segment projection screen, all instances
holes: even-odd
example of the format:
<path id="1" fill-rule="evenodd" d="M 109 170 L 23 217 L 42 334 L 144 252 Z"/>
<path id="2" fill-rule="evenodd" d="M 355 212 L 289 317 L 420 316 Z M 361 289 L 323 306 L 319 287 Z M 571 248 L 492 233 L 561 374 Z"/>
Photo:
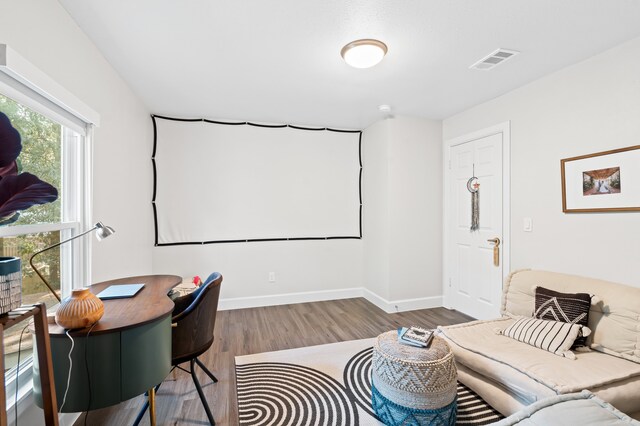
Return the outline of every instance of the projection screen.
<path id="1" fill-rule="evenodd" d="M 329 129 L 311 129 L 288 125 L 270 126 L 248 123 L 228 123 L 199 119 L 191 120 L 152 116 L 154 127 L 154 147 L 153 152 L 154 186 L 153 203 L 156 246 L 279 240 L 361 238 L 361 132 Z"/>

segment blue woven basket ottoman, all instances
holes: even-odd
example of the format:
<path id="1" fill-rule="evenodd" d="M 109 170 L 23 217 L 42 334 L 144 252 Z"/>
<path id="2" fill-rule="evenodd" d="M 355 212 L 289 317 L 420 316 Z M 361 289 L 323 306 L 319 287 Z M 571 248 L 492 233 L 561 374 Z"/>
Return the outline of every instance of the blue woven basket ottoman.
<path id="1" fill-rule="evenodd" d="M 379 335 L 373 348 L 372 369 L 372 406 L 377 416 L 388 426 L 455 425 L 457 409 L 457 372 L 452 351 L 444 340 L 434 336 L 429 348 L 418 348 L 398 343 L 396 330 Z"/>

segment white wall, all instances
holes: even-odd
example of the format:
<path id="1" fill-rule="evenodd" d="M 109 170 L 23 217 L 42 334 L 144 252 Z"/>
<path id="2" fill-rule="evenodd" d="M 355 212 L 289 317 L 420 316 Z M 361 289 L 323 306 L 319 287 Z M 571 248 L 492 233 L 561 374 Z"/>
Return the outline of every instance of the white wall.
<path id="1" fill-rule="evenodd" d="M 441 285 L 442 269 L 441 241 L 442 235 L 442 169 L 441 122 L 432 120 L 408 117 L 397 117 L 379 122 L 366 129 L 363 136 L 363 189 L 364 217 L 363 226 L 364 258 L 364 287 L 384 299 L 393 307 L 397 306 L 401 309 L 441 306 L 442 289 Z"/>
<path id="2" fill-rule="evenodd" d="M 389 199 L 391 234 L 390 250 L 391 270 L 391 300 L 397 300 L 428 297 L 434 297 L 433 306 L 440 306 L 442 293 L 442 252 L 441 248 L 442 238 L 442 125 L 440 121 L 404 117 L 391 120 L 389 159 L 390 194 Z"/>
<path id="3" fill-rule="evenodd" d="M 365 288 L 387 301 L 390 300 L 390 290 L 389 286 L 390 272 L 389 258 L 390 248 L 389 209 L 389 199 L 388 152 L 390 136 L 390 125 L 392 120 L 387 119 L 375 123 L 363 131 L 362 146 L 363 176 L 362 190 L 363 204 L 363 242 L 364 258 L 363 281 Z"/>
<path id="4" fill-rule="evenodd" d="M 221 293 L 220 309 L 238 308 L 362 296 L 362 244 L 360 240 L 334 239 L 330 240 L 269 241 L 193 245 L 159 246 L 153 248 L 153 273 L 177 274 L 184 277 L 200 276 L 204 279 L 213 271 L 220 271 L 224 277 Z M 189 209 L 202 208 L 192 203 L 181 207 L 181 213 L 186 220 L 202 221 L 203 212 L 190 214 Z M 357 198 L 358 172 L 357 145 L 350 144 L 351 148 L 356 148 L 352 171 L 357 178 L 346 184 L 352 185 Z M 202 173 L 212 179 L 229 179 L 228 173 L 204 170 L 200 172 L 186 171 L 190 173 Z M 255 132 L 235 133 L 234 138 L 250 138 L 246 142 L 251 142 Z M 291 170 L 283 170 L 274 180 L 290 179 Z M 311 146 L 303 155 L 314 155 L 317 146 Z M 330 160 L 324 166 L 323 173 L 332 173 Z M 247 197 L 242 191 L 236 191 L 235 197 Z M 269 275 L 272 271 L 275 275 L 275 282 L 269 282 Z M 351 213 L 358 214 L 357 199 Z M 225 209 L 225 204 L 221 204 L 212 208 Z M 215 221 L 215 212 L 208 216 Z"/>
<path id="5" fill-rule="evenodd" d="M 636 39 L 574 65 L 443 121 L 443 135 L 446 140 L 510 120 L 511 130 L 512 269 L 529 267 L 584 275 L 639 286 L 638 261 L 640 257 L 640 212 L 616 213 L 563 214 L 561 202 L 560 159 L 640 144 L 640 39 Z M 523 217 L 533 218 L 533 233 L 523 232 Z"/>
<path id="6" fill-rule="evenodd" d="M 149 113 L 57 1 L 53 0 L 22 0 L 0 2 L 0 43 L 5 43 L 101 115 L 101 126 L 94 131 L 94 187 L 93 218 L 115 228 L 117 234 L 101 243 L 93 245 L 92 273 L 94 282 L 120 276 L 151 273 L 152 213 L 150 204 L 152 176 L 150 158 L 152 137 Z"/>
<path id="7" fill-rule="evenodd" d="M 155 247 L 153 251 L 153 273 L 170 273 L 188 277 L 199 275 L 204 279 L 210 272 L 219 271 L 225 276 L 221 290 L 221 299 L 226 299 L 223 308 L 255 306 L 283 303 L 293 303 L 297 301 L 329 299 L 354 296 L 354 292 L 342 290 L 362 287 L 362 240 L 320 240 L 316 241 L 288 241 L 217 244 L 198 246 L 177 246 Z M 268 272 L 275 272 L 276 279 L 274 283 L 268 283 Z M 283 296 L 297 293 L 296 297 Z M 314 293 L 308 296 L 299 293 Z"/>
<path id="8" fill-rule="evenodd" d="M 363 178 L 363 240 L 299 241 L 266 242 L 157 247 L 153 249 L 153 273 L 172 273 L 187 277 L 205 276 L 216 269 L 224 274 L 221 308 L 234 308 L 337 298 L 364 296 L 386 311 L 414 309 L 441 305 L 441 173 L 441 122 L 424 119 L 401 117 L 381 121 L 364 130 L 362 140 Z M 268 283 L 269 272 L 275 272 L 276 283 Z"/>

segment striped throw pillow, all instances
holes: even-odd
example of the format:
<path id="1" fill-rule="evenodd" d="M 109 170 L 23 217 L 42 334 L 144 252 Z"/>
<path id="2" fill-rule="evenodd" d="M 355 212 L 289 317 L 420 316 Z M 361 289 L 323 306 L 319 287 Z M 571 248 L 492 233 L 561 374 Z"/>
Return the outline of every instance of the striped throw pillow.
<path id="1" fill-rule="evenodd" d="M 573 344 L 577 337 L 590 335 L 591 330 L 587 327 L 577 324 L 531 318 L 521 318 L 499 333 L 519 341 L 570 359 L 575 359 L 575 354 L 569 350 Z"/>
<path id="2" fill-rule="evenodd" d="M 535 289 L 535 311 L 533 316 L 540 319 L 551 320 L 577 324 L 587 326 L 589 313 L 591 304 L 592 295 L 585 293 L 563 293 L 537 286 Z M 587 346 L 586 336 L 579 336 L 574 343 L 572 349 Z"/>

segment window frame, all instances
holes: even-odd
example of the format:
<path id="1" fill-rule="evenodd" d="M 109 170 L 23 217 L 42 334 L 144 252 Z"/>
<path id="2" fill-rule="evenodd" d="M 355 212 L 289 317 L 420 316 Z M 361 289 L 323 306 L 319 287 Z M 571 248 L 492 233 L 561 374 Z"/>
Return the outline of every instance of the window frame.
<path id="1" fill-rule="evenodd" d="M 86 154 L 91 151 L 85 146 L 89 141 L 86 136 L 57 121 L 56 114 L 52 113 L 44 105 L 36 111 L 62 126 L 61 145 L 61 160 L 62 188 L 60 188 L 61 198 L 61 217 L 59 222 L 24 225 L 9 225 L 0 227 L 0 238 L 14 236 L 56 231 L 60 231 L 60 241 L 67 239 L 79 234 L 83 229 L 88 228 L 87 217 L 90 217 L 90 205 L 87 199 L 91 192 L 86 190 L 87 180 L 86 174 L 90 172 L 90 159 Z M 60 266 L 61 280 L 60 284 L 62 297 L 69 295 L 72 289 L 82 287 L 84 283 L 90 282 L 90 245 L 77 240 L 70 244 L 60 245 L 60 254 L 61 262 Z M 0 80 L 0 94 L 5 96 L 31 109 L 31 101 L 26 102 L 22 101 L 26 95 L 17 96 Z"/>
<path id="2" fill-rule="evenodd" d="M 0 238 L 10 236 L 55 231 L 60 231 L 60 240 L 75 236 L 92 225 L 93 151 L 93 129 L 100 124 L 100 115 L 4 43 L 0 45 L 0 93 L 62 125 L 63 130 L 61 159 L 62 167 L 62 201 L 60 222 L 45 224 L 9 226 L 0 227 Z M 60 247 L 61 292 L 63 297 L 71 293 L 72 288 L 79 288 L 91 282 L 91 252 L 92 242 L 90 238 L 82 238 Z M 33 356 L 20 362 L 18 400 L 14 400 L 16 389 L 16 367 L 12 368 L 4 374 L 7 400 L 7 411 L 14 409 L 14 402 L 18 403 L 18 411 L 23 412 L 32 399 Z"/>

